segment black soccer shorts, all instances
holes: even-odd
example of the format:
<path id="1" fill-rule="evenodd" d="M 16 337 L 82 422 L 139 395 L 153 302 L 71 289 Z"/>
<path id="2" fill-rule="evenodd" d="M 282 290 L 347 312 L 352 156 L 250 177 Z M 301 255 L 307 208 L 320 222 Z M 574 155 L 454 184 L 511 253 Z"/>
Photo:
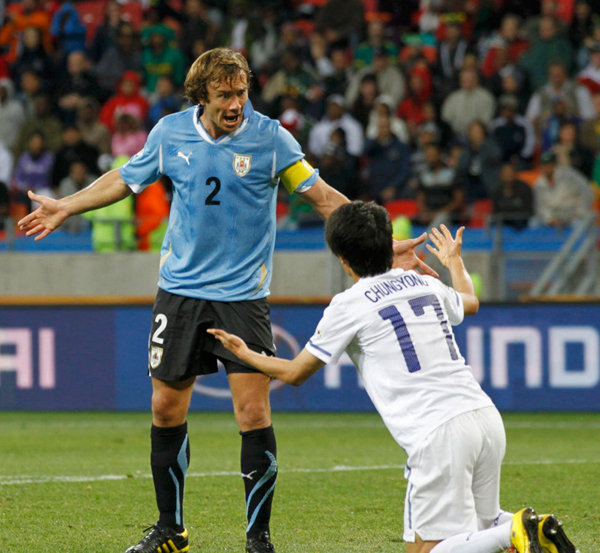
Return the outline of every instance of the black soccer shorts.
<path id="1" fill-rule="evenodd" d="M 251 300 L 236 302 L 218 302 L 198 299 L 176 295 L 159 289 L 154 305 L 152 317 L 152 325 L 149 340 L 149 375 L 163 381 L 182 381 L 194 376 L 214 373 L 218 371 L 217 360 L 221 360 L 225 366 L 227 373 L 238 372 L 258 372 L 231 353 L 213 336 L 205 332 L 209 328 L 218 328 L 241 337 L 253 351 L 271 356 L 275 355 L 276 350 L 271 329 L 269 304 L 266 299 Z"/>

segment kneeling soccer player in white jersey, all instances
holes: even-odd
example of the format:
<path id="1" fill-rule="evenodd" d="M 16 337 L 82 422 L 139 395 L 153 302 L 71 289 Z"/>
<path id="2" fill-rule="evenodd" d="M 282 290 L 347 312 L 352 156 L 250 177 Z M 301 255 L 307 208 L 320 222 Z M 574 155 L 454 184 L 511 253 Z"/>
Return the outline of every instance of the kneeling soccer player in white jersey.
<path id="1" fill-rule="evenodd" d="M 335 363 L 346 350 L 361 376 L 367 392 L 395 440 L 409 454 L 404 475 L 408 482 L 405 502 L 404 535 L 407 553 L 497 553 L 512 548 L 520 553 L 577 553 L 576 549 L 566 536 L 554 515 L 537 515 L 531 507 L 513 514 L 501 510 L 499 503 L 500 471 L 506 443 L 503 422 L 495 406 L 476 381 L 458 349 L 451 327 L 462 322 L 464 315 L 476 314 L 479 306 L 472 281 L 461 259 L 462 227 L 454 238 L 445 226 L 432 230 L 430 250 L 450 272 L 454 288 L 447 287 L 435 278 L 400 269 L 392 269 L 393 243 L 391 224 L 386 210 L 372 203 L 354 202 L 337 208 L 326 223 L 326 241 L 354 282 L 353 286 L 333 298 L 314 334 L 300 354 L 293 360 L 262 356 L 250 350 L 240 338 L 218 329 L 209 330 L 224 346 L 243 360 L 266 374 L 290 384 L 299 385 L 328 363 Z"/>

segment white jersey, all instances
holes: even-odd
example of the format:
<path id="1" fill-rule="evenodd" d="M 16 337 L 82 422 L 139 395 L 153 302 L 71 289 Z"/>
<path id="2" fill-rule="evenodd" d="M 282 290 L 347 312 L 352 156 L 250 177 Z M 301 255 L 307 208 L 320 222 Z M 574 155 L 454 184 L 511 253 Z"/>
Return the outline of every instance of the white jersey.
<path id="1" fill-rule="evenodd" d="M 335 363 L 346 350 L 361 375 L 367 392 L 395 440 L 410 455 L 424 438 L 439 426 L 458 415 L 473 410 L 494 405 L 474 379 L 472 372 L 459 351 L 450 325 L 459 325 L 465 316 L 461 296 L 435 278 L 400 269 L 393 269 L 388 272 L 374 277 L 362 278 L 349 289 L 335 296 L 325 311 L 315 333 L 306 346 L 307 351 L 326 363 Z"/>

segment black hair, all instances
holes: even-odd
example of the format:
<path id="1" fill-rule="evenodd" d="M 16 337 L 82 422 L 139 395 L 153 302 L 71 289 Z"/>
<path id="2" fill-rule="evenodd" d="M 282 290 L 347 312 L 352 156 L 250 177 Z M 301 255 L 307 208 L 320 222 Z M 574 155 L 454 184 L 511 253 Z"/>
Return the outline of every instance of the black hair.
<path id="1" fill-rule="evenodd" d="M 372 202 L 355 201 L 339 207 L 333 212 L 327 221 L 325 228 L 325 236 L 328 246 L 335 255 L 345 260 L 355 273 L 360 277 L 373 276 L 384 273 L 391 269 L 393 260 L 393 249 L 392 226 L 388 213 L 384 208 Z"/>

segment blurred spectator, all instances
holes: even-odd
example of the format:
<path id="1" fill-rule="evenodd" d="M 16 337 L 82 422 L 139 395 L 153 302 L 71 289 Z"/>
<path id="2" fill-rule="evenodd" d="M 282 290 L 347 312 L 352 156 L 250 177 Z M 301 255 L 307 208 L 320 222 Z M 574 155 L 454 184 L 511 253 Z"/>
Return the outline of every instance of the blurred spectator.
<path id="1" fill-rule="evenodd" d="M 425 156 L 426 166 L 423 172 L 419 175 L 416 199 L 419 209 L 417 223 L 439 228 L 442 223 L 448 225 L 460 218 L 460 212 L 463 202 L 463 191 L 456 185 L 455 172 L 443 162 L 440 149 L 436 144 L 430 144 L 425 147 Z"/>
<path id="2" fill-rule="evenodd" d="M 520 22 L 519 17 L 513 14 L 507 14 L 502 20 L 500 28 L 497 32 L 493 34 L 486 45 L 487 49 L 481 68 L 482 75 L 488 79 L 499 72 L 499 70 L 507 64 L 513 65 L 517 64 L 522 54 L 528 49 L 529 45 L 527 41 L 520 37 Z"/>
<path id="3" fill-rule="evenodd" d="M 93 97 L 84 98 L 77 112 L 76 125 L 80 132 L 82 141 L 86 144 L 96 149 L 101 155 L 111 153 L 111 135 L 107 127 L 98 121 L 99 109 L 99 104 Z"/>
<path id="4" fill-rule="evenodd" d="M 168 226 L 168 218 L 170 209 L 169 202 L 165 188 L 160 180 L 143 189 L 141 193 L 136 196 L 135 207 L 137 241 L 139 250 L 146 251 L 160 251 L 161 245 Z"/>
<path id="5" fill-rule="evenodd" d="M 324 92 L 327 97 L 333 94 L 344 95 L 351 79 L 353 74 L 350 65 L 347 49 L 339 47 L 334 47 L 331 52 L 331 56 L 332 72 L 324 80 Z"/>
<path id="6" fill-rule="evenodd" d="M 554 18 L 546 16 L 541 19 L 540 24 L 540 37 L 532 43 L 530 49 L 522 55 L 520 62 L 521 66 L 526 70 L 528 74 L 534 89 L 538 89 L 545 85 L 549 78 L 549 73 L 550 65 L 554 63 L 561 63 L 566 68 L 571 68 L 574 57 L 574 52 L 570 42 L 558 34 L 557 22 Z"/>
<path id="7" fill-rule="evenodd" d="M 310 61 L 312 65 L 316 70 L 317 74 L 320 79 L 323 79 L 334 73 L 334 68 L 332 62 L 327 55 L 327 43 L 324 37 L 318 33 L 312 33 L 309 41 L 310 53 Z"/>
<path id="8" fill-rule="evenodd" d="M 567 116 L 574 115 L 583 119 L 593 118 L 595 114 L 590 92 L 584 87 L 569 79 L 564 65 L 560 63 L 552 63 L 549 68 L 549 78 L 547 83 L 534 93 L 530 100 L 527 108 L 526 117 L 534 123 L 538 129 L 544 126 L 544 119 L 550 116 L 554 104 L 560 99 L 565 103 Z"/>
<path id="9" fill-rule="evenodd" d="M 404 77 L 400 70 L 395 66 L 389 65 L 389 58 L 387 52 L 384 48 L 379 48 L 374 50 L 373 55 L 373 64 L 364 68 L 356 73 L 352 79 L 345 95 L 346 101 L 348 105 L 353 105 L 359 95 L 362 82 L 366 75 L 372 75 L 376 77 L 378 89 L 381 94 L 389 95 L 393 100 L 396 107 L 405 95 L 406 89 L 406 85 Z"/>
<path id="10" fill-rule="evenodd" d="M 160 6 L 167 4 L 164 2 L 152 5 L 144 12 L 144 21 L 140 32 L 142 44 L 145 48 L 152 46 L 152 37 L 155 35 L 163 36 L 165 45 L 174 50 L 177 46 L 176 39 L 176 33 L 174 28 L 164 22 L 164 14 L 161 13 Z"/>
<path id="11" fill-rule="evenodd" d="M 479 85 L 479 79 L 476 71 L 471 69 L 463 69 L 460 74 L 460 89 L 450 94 L 445 101 L 442 107 L 442 119 L 448 123 L 456 134 L 465 136 L 470 123 L 475 120 L 481 120 L 486 126 L 490 123 L 494 114 L 495 108 L 495 100 L 491 93 Z"/>
<path id="12" fill-rule="evenodd" d="M 8 186 L 11 182 L 14 163 L 14 158 L 12 154 L 8 148 L 7 149 L 1 141 L 0 143 L 0 185 Z"/>
<path id="13" fill-rule="evenodd" d="M 497 74 L 491 81 L 491 90 L 498 98 L 501 96 L 515 96 L 518 100 L 518 106 L 517 111 L 521 114 L 525 113 L 528 103 L 530 95 L 528 91 L 528 79 L 519 69 L 507 73 Z"/>
<path id="14" fill-rule="evenodd" d="M 592 98 L 595 114 L 594 119 L 589 119 L 583 122 L 581 132 L 581 145 L 592 151 L 594 155 L 600 154 L 600 91 L 599 93 L 594 94 Z"/>
<path id="15" fill-rule="evenodd" d="M 151 105 L 148 114 L 148 123 L 150 128 L 156 124 L 160 118 L 171 113 L 175 113 L 181 109 L 182 101 L 180 95 L 176 93 L 175 87 L 171 76 L 163 76 L 158 79 L 155 94 L 151 99 Z"/>
<path id="16" fill-rule="evenodd" d="M 541 119 L 540 125 L 540 139 L 541 151 L 545 152 L 549 150 L 555 145 L 559 138 L 560 128 L 566 123 L 572 122 L 578 125 L 581 123 L 580 118 L 570 112 L 565 100 L 558 98 L 552 106 L 552 111 L 548 117 Z"/>
<path id="17" fill-rule="evenodd" d="M 87 165 L 83 162 L 79 160 L 75 160 L 71 164 L 68 176 L 62 179 L 58 187 L 57 196 L 61 198 L 68 196 L 77 192 L 90 185 L 97 177 L 89 173 Z M 66 231 L 72 233 L 78 233 L 88 228 L 91 224 L 83 217 L 79 215 L 73 217 L 69 217 L 64 223 L 62 228 Z"/>
<path id="18" fill-rule="evenodd" d="M 433 122 L 428 122 L 423 124 L 418 128 L 414 143 L 414 148 L 411 154 L 411 188 L 416 189 L 420 175 L 428 169 L 425 152 L 428 145 L 433 144 L 440 145 L 440 135 L 439 130 Z"/>
<path id="19" fill-rule="evenodd" d="M 584 86 L 593 94 L 600 92 L 600 43 L 595 43 L 588 48 L 590 54 L 590 61 L 586 68 L 579 73 L 578 77 L 578 81 L 580 85 Z"/>
<path id="20" fill-rule="evenodd" d="M 57 92 L 58 104 L 61 110 L 63 121 L 69 124 L 74 123 L 76 112 L 82 102 L 84 97 L 90 96 L 100 100 L 101 92 L 96 81 L 90 72 L 90 63 L 84 52 L 76 51 L 68 55 L 67 62 L 67 71 L 68 75 L 60 81 Z"/>
<path id="21" fill-rule="evenodd" d="M 259 28 L 257 30 L 257 36 L 250 48 L 250 54 L 249 61 L 253 70 L 260 74 L 269 74 L 278 56 L 278 48 L 280 47 L 278 27 L 278 15 L 275 6 L 264 6 Z"/>
<path id="22" fill-rule="evenodd" d="M 62 198 L 73 194 L 90 185 L 97 177 L 89 172 L 88 166 L 83 161 L 75 159 L 70 166 L 68 175 L 61 180 L 58 189 L 58 197 Z"/>
<path id="23" fill-rule="evenodd" d="M 343 97 L 334 95 L 327 98 L 327 109 L 326 114 L 323 119 L 316 124 L 310 132 L 309 141 L 309 149 L 312 154 L 318 157 L 322 156 L 329 141 L 332 133 L 336 128 L 341 127 L 346 134 L 348 152 L 355 156 L 359 156 L 363 154 L 364 141 L 364 137 L 362 129 L 359 123 L 350 115 L 345 110 Z"/>
<path id="24" fill-rule="evenodd" d="M 26 117 L 32 116 L 34 111 L 34 97 L 43 90 L 44 84 L 40 76 L 34 71 L 26 68 L 20 75 L 20 88 L 21 90 L 15 97 L 24 107 Z"/>
<path id="25" fill-rule="evenodd" d="M 378 17 L 374 17 L 367 23 L 367 34 L 366 41 L 360 43 L 354 52 L 353 63 L 355 69 L 360 70 L 367 66 L 373 65 L 375 51 L 383 48 L 387 52 L 389 64 L 393 65 L 397 63 L 399 53 L 398 48 L 394 42 L 386 38 L 386 25 L 382 14 Z"/>
<path id="26" fill-rule="evenodd" d="M 54 156 L 46 150 L 43 134 L 35 132 L 29 138 L 27 149 L 18 159 L 14 172 L 12 182 L 13 187 L 22 192 L 32 190 L 38 193 L 43 193 L 53 196 L 51 188 L 51 177 L 54 160 Z"/>
<path id="27" fill-rule="evenodd" d="M 72 1 L 62 2 L 62 6 L 54 13 L 51 24 L 50 31 L 56 45 L 56 48 L 59 56 L 64 57 L 72 52 L 84 50 L 86 45 L 86 34 L 87 30 L 80 20 L 79 14 Z"/>
<path id="28" fill-rule="evenodd" d="M 406 122 L 411 136 L 415 135 L 419 126 L 423 123 L 424 119 L 423 111 L 424 105 L 428 100 L 430 95 L 430 87 L 427 86 L 427 75 L 421 70 L 417 69 L 410 72 L 408 84 L 408 91 L 407 95 L 398 106 L 397 115 L 399 118 Z"/>
<path id="29" fill-rule="evenodd" d="M 579 144 L 578 137 L 577 126 L 571 122 L 567 122 L 560 127 L 558 142 L 553 146 L 552 150 L 556 155 L 558 166 L 572 167 L 578 170 L 589 179 L 591 177 L 594 160 L 594 156 L 590 151 Z"/>
<path id="30" fill-rule="evenodd" d="M 542 0 L 540 3 L 541 11 L 540 15 L 527 18 L 523 31 L 524 36 L 530 43 L 539 40 L 544 34 L 544 20 L 550 19 L 555 22 L 557 35 L 563 38 L 567 38 L 568 30 L 566 23 L 558 17 L 559 8 L 559 4 L 557 0 Z"/>
<path id="31" fill-rule="evenodd" d="M 138 74 L 133 71 L 126 71 L 121 77 L 118 87 L 118 92 L 107 101 L 102 108 L 100 114 L 100 121 L 108 128 L 111 133 L 115 132 L 117 120 L 121 114 L 128 113 L 132 115 L 140 121 L 145 121 L 149 108 L 148 102 L 144 96 L 140 92 L 141 84 L 141 80 Z"/>
<path id="32" fill-rule="evenodd" d="M 22 45 L 19 51 L 17 59 L 13 66 L 14 75 L 22 74 L 25 70 L 29 70 L 33 71 L 39 75 L 46 81 L 50 82 L 54 76 L 54 65 L 42 41 L 42 31 L 36 27 L 28 27 L 23 31 L 22 40 Z"/>
<path id="33" fill-rule="evenodd" d="M 350 113 L 361 125 L 365 131 L 368 124 L 369 115 L 375 106 L 375 100 L 379 95 L 379 91 L 376 77 L 370 73 L 361 78 L 358 95 L 353 104 L 350 104 Z"/>
<path id="34" fill-rule="evenodd" d="M 85 163 L 91 173 L 98 174 L 97 161 L 99 154 L 97 149 L 83 142 L 79 129 L 73 125 L 67 125 L 62 132 L 62 146 L 57 152 L 52 175 L 52 188 L 57 189 L 60 183 L 69 173 L 71 165 L 74 161 L 81 161 Z"/>
<path id="35" fill-rule="evenodd" d="M 449 124 L 444 121 L 439 114 L 437 104 L 431 101 L 430 101 L 423 104 L 423 121 L 422 126 L 430 125 L 435 129 L 436 137 L 437 135 L 436 143 L 449 147 L 457 140 Z"/>
<path id="36" fill-rule="evenodd" d="M 393 135 L 405 144 L 409 143 L 410 139 L 406 123 L 395 115 L 396 106 L 391 97 L 385 95 L 381 95 L 376 99 L 374 108 L 370 113 L 368 126 L 366 132 L 366 137 L 370 139 L 375 139 L 380 135 L 379 120 L 385 118 L 389 119 L 389 124 Z"/>
<path id="37" fill-rule="evenodd" d="M 541 176 L 536 180 L 534 188 L 536 218 L 544 225 L 549 225 L 557 227 L 564 227 L 569 226 L 579 219 L 583 218 L 592 212 L 593 198 L 593 193 L 588 181 L 579 171 L 570 167 L 557 166 L 556 154 L 547 151 L 541 157 Z"/>
<path id="38" fill-rule="evenodd" d="M 142 63 L 141 58 L 141 53 L 134 28 L 131 24 L 125 23 L 118 28 L 115 46 L 106 50 L 99 61 L 94 68 L 94 73 L 100 86 L 108 92 L 114 91 L 121 76 L 128 71 L 137 73 L 141 72 Z"/>
<path id="39" fill-rule="evenodd" d="M 141 122 L 137 117 L 129 113 L 122 113 L 117 117 L 116 130 L 112 139 L 112 156 L 125 156 L 129 158 L 142 150 L 146 141 L 148 134 L 142 127 Z"/>
<path id="40" fill-rule="evenodd" d="M 502 151 L 502 160 L 506 162 L 512 162 L 521 170 L 525 169 L 528 165 L 534 152 L 535 144 L 535 133 L 532 124 L 522 116 L 517 113 L 518 105 L 518 99 L 514 96 L 505 95 L 499 99 L 500 116 L 493 120 L 490 126 L 490 131 L 500 147 Z"/>
<path id="41" fill-rule="evenodd" d="M 0 79 L 0 142 L 3 142 L 6 147 L 13 148 L 26 118 L 25 111 L 21 103 L 14 99 L 14 87 L 13 83 L 9 78 Z"/>
<path id="42" fill-rule="evenodd" d="M 149 46 L 144 48 L 142 56 L 142 63 L 144 74 L 145 88 L 150 93 L 154 92 L 158 78 L 163 75 L 167 75 L 171 76 L 177 86 L 182 86 L 185 74 L 185 60 L 183 55 L 180 50 L 174 48 L 169 45 L 164 35 L 159 32 L 153 32 L 149 38 Z"/>
<path id="43" fill-rule="evenodd" d="M 117 0 L 108 0 L 105 5 L 105 15 L 104 20 L 101 25 L 97 28 L 90 50 L 90 54 L 93 60 L 97 62 L 101 59 L 105 52 L 111 48 L 115 47 L 117 43 L 117 33 L 121 26 L 125 23 L 122 17 L 122 8 L 120 4 Z"/>
<path id="44" fill-rule="evenodd" d="M 377 136 L 365 142 L 365 155 L 368 160 L 368 172 L 367 185 L 370 196 L 381 204 L 400 197 L 407 197 L 406 187 L 410 174 L 410 149 L 396 137 L 392 131 L 391 119 L 387 116 L 383 115 L 378 118 L 377 125 Z"/>
<path id="45" fill-rule="evenodd" d="M 456 169 L 456 179 L 459 187 L 463 190 L 466 203 L 470 204 L 478 200 L 491 197 L 495 191 L 499 178 L 500 163 L 502 158 L 502 151 L 493 136 L 488 136 L 487 129 L 482 122 L 477 120 L 470 123 L 467 136 L 467 143 L 460 155 Z"/>
<path id="46" fill-rule="evenodd" d="M 199 37 L 209 43 L 213 41 L 213 32 L 206 5 L 200 0 L 187 0 L 184 4 L 182 19 L 182 25 L 180 39 L 180 47 L 188 61 L 195 59 L 193 52 L 194 43 Z"/>
<path id="47" fill-rule="evenodd" d="M 315 76 L 308 66 L 304 66 L 298 49 L 289 49 L 284 51 L 281 57 L 281 69 L 268 79 L 262 91 L 262 98 L 267 104 L 271 105 L 274 111 L 278 111 L 276 107 L 282 96 L 287 95 L 302 101 L 306 94 L 315 82 Z"/>
<path id="48" fill-rule="evenodd" d="M 527 227 L 530 219 L 533 215 L 533 192 L 529 185 L 517 178 L 515 168 L 512 163 L 506 163 L 502 165 L 499 184 L 493 198 L 493 213 L 496 218 L 496 222 L 501 222 L 505 225 L 520 230 Z"/>
<path id="49" fill-rule="evenodd" d="M 569 30 L 568 37 L 575 49 L 582 45 L 587 37 L 592 34 L 594 26 L 594 15 L 590 6 L 587 0 L 577 0 L 574 7 L 573 16 Z M 598 7 L 596 4 L 596 12 Z"/>
<path id="50" fill-rule="evenodd" d="M 23 31 L 29 27 L 37 27 L 42 33 L 42 40 L 47 52 L 51 51 L 52 46 L 49 34 L 50 20 L 50 16 L 39 4 L 38 0 L 22 0 L 18 3 L 13 3 L 8 7 L 7 14 L 7 20 L 4 25 L 0 27 L 0 47 L 4 47 L 8 49 L 6 58 L 9 63 L 14 63 L 17 59 Z"/>
<path id="51" fill-rule="evenodd" d="M 281 99 L 281 113 L 278 118 L 282 126 L 292 134 L 305 150 L 307 145 L 309 132 L 311 127 L 306 117 L 299 111 L 299 103 L 297 99 L 288 96 Z"/>
<path id="52" fill-rule="evenodd" d="M 359 199 L 365 197 L 365 191 L 356 171 L 348 167 L 345 162 L 346 152 L 342 145 L 329 142 L 326 146 L 318 166 L 322 178 L 331 186 L 342 193 L 351 200 Z"/>
<path id="53" fill-rule="evenodd" d="M 323 34 L 330 44 L 341 42 L 349 44 L 352 49 L 356 47 L 364 25 L 364 9 L 361 0 L 328 0 L 326 4 L 317 12 L 316 23 L 317 31 Z"/>
<path id="54" fill-rule="evenodd" d="M 446 35 L 444 40 L 442 40 L 438 47 L 438 57 L 436 70 L 435 72 L 439 80 L 437 84 L 441 98 L 447 97 L 450 92 L 456 89 L 459 83 L 459 75 L 462 69 L 465 56 L 469 51 L 469 45 L 467 41 L 463 36 L 463 22 L 451 19 L 445 26 Z"/>
<path id="55" fill-rule="evenodd" d="M 220 31 L 222 36 L 220 42 L 226 46 L 247 56 L 256 37 L 260 35 L 260 24 L 251 11 L 251 2 L 248 0 L 229 0 L 228 5 L 228 14 L 221 27 Z"/>
<path id="56" fill-rule="evenodd" d="M 44 92 L 39 92 L 34 96 L 33 105 L 33 115 L 26 120 L 21 129 L 17 140 L 14 147 L 14 153 L 18 158 L 25 150 L 30 137 L 35 131 L 42 134 L 47 148 L 51 153 L 55 154 L 61 146 L 61 138 L 62 124 L 58 118 L 54 116 L 52 103 L 48 94 Z"/>

